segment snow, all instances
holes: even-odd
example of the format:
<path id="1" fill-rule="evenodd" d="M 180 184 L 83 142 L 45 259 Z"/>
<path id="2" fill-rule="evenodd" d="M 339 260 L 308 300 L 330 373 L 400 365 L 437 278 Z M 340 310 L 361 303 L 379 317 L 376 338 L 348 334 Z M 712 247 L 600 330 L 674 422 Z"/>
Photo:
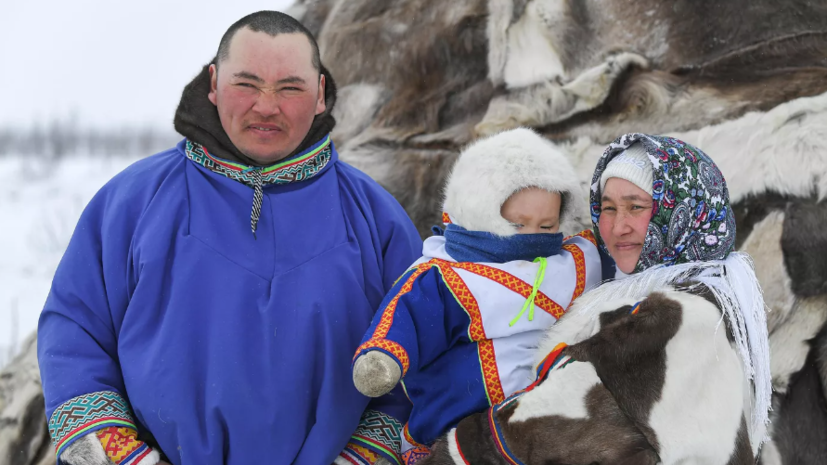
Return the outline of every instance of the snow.
<path id="1" fill-rule="evenodd" d="M 0 158 L 0 272 L 0 367 L 5 364 L 27 336 L 36 329 L 38 318 L 50 288 L 52 277 L 83 209 L 96 192 L 112 177 L 139 158 L 135 156 L 108 157 L 81 155 L 72 155 L 56 161 L 17 154 Z"/>

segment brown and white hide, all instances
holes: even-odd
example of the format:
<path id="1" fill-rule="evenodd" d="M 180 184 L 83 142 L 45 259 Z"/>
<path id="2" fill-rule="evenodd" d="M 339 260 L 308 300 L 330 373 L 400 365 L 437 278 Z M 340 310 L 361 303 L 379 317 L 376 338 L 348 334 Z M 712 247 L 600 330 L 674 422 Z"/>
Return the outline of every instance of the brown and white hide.
<path id="1" fill-rule="evenodd" d="M 493 100 L 483 121 L 477 127 L 477 133 L 488 134 L 520 125 L 551 126 L 548 131 L 566 137 L 585 135 L 605 143 L 620 134 L 644 130 L 651 133 L 692 129 L 738 116 L 749 110 L 765 110 L 793 98 L 827 91 L 827 3 L 798 0 L 788 2 L 733 0 L 727 2 L 687 0 L 665 2 L 658 0 L 489 0 L 489 78 L 505 90 Z"/>
<path id="2" fill-rule="evenodd" d="M 812 435 L 791 433 L 781 425 L 818 424 L 824 415 L 817 403 L 808 403 L 812 408 L 783 407 L 794 401 L 793 405 L 802 405 L 802 389 L 811 394 L 814 389 L 789 387 L 791 383 L 806 384 L 816 375 L 820 386 L 827 386 L 827 362 L 810 356 L 816 336 L 827 320 L 827 162 L 827 93 L 816 96 L 797 99 L 780 105 L 767 112 L 752 112 L 730 121 L 686 133 L 674 132 L 669 134 L 700 147 L 714 159 L 726 177 L 737 222 L 737 248 L 752 255 L 769 311 L 767 316 L 771 351 L 771 369 L 777 407 L 773 415 L 772 440 L 765 448 L 763 461 L 769 464 L 825 463 L 804 460 L 791 451 L 818 450 L 824 439 Z M 603 149 L 602 145 L 582 140 L 572 144 L 564 144 L 573 157 L 582 179 L 587 179 Z M 778 462 L 765 459 L 777 453 L 787 458 Z M 823 402 L 827 397 L 809 397 L 814 401 Z"/>
<path id="3" fill-rule="evenodd" d="M 695 464 L 754 464 L 745 418 L 747 410 L 749 382 L 745 380 L 741 363 L 724 329 L 719 328 L 721 312 L 708 293 L 671 290 L 653 293 L 641 302 L 639 312 L 631 315 L 632 302 L 611 302 L 602 306 L 598 317 L 577 315 L 576 306 L 551 330 L 545 348 L 569 338 L 582 340 L 565 348 L 562 354 L 576 361 L 551 371 L 545 381 L 496 414 L 505 440 L 514 455 L 525 464 Z M 478 414 L 466 419 L 435 444 L 432 455 L 422 465 L 505 463 L 494 444 L 487 414 Z"/>
<path id="4" fill-rule="evenodd" d="M 589 143 L 604 144 L 624 132 L 664 133 L 697 129 L 741 116 L 751 110 L 765 111 L 791 99 L 827 92 L 827 3 L 795 0 L 782 4 L 769 0 L 735 0 L 727 2 L 680 0 L 674 2 L 615 0 L 474 0 L 459 2 L 433 0 L 301 0 L 291 9 L 319 38 L 323 60 L 338 81 L 341 95 L 335 115 L 340 123 L 333 135 L 342 159 L 370 174 L 400 200 L 423 235 L 440 219 L 441 187 L 460 149 L 476 137 L 475 126 L 486 127 L 485 133 L 524 124 L 543 130 L 548 137 L 571 144 L 583 136 Z"/>
<path id="5" fill-rule="evenodd" d="M 570 153 L 585 189 L 604 144 L 625 132 L 665 133 L 693 143 L 709 153 L 726 176 L 738 224 L 738 244 L 754 257 L 760 282 L 767 296 L 773 378 L 779 403 L 795 392 L 799 371 L 810 366 L 827 386 L 827 362 L 809 354 L 815 350 L 812 339 L 824 324 L 827 241 L 824 215 L 827 179 L 827 2 L 806 0 L 657 1 L 651 0 L 471 0 L 463 3 L 434 0 L 299 0 L 293 11 L 320 39 L 324 61 L 340 83 L 335 140 L 342 159 L 373 176 L 401 202 L 424 237 L 440 221 L 442 188 L 460 148 L 481 134 L 522 124 L 538 129 Z M 808 435 L 783 433 L 785 445 L 777 444 L 785 464 L 798 463 L 786 451 L 813 448 Z M 774 414 L 775 424 L 783 424 L 791 409 L 779 407 Z M 566 232 L 591 225 L 563 225 Z"/>
<path id="6" fill-rule="evenodd" d="M 771 440 L 764 447 L 761 456 L 761 465 L 814 465 L 827 463 L 827 399 L 824 381 L 827 377 L 827 329 L 823 329 L 812 342 L 812 350 L 805 354 L 806 360 L 802 361 L 803 368 L 791 375 L 784 392 L 775 396 L 771 418 Z"/>
<path id="7" fill-rule="evenodd" d="M 37 340 L 33 334 L 22 346 L 22 350 L 0 373 L 0 465 L 55 465 L 56 459 L 45 418 L 45 406 L 37 360 Z"/>

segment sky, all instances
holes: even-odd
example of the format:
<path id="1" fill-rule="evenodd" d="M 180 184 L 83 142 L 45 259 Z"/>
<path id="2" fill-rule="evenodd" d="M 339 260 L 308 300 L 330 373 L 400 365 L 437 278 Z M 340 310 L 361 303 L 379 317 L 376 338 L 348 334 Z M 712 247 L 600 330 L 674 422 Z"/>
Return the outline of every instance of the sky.
<path id="1" fill-rule="evenodd" d="M 173 131 L 172 120 L 182 89 L 214 55 L 225 29 L 244 15 L 264 9 L 285 11 L 294 0 L 236 0 L 232 1 L 156 0 L 125 2 L 78 0 L 18 1 L 0 0 L 0 128 L 26 129 L 35 126 L 48 127 L 55 119 L 75 122 L 79 128 L 146 128 Z M 0 157 L 0 223 L 5 225 L 0 234 L 0 366 L 8 358 L 9 346 L 20 344 L 35 328 L 53 273 L 82 209 L 99 187 L 133 159 L 74 159 L 65 167 L 44 161 Z"/>
<path id="2" fill-rule="evenodd" d="M 172 117 L 183 88 L 214 55 L 223 32 L 236 20 L 251 12 L 267 9 L 285 11 L 294 0 L 201 0 L 145 0 L 138 2 L 75 0 L 27 1 L 3 1 L 0 6 L 0 127 L 27 128 L 34 125 L 47 126 L 53 119 L 72 120 L 81 127 L 127 127 L 132 125 L 172 130 Z"/>

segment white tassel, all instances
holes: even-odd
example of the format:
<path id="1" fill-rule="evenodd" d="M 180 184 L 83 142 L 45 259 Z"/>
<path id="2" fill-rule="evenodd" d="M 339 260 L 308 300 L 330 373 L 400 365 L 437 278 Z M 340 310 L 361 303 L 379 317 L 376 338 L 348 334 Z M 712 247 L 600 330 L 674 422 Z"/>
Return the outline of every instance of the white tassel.
<path id="1" fill-rule="evenodd" d="M 651 293 L 671 285 L 697 281 L 707 286 L 715 297 L 722 310 L 722 318 L 727 318 L 747 378 L 752 380 L 753 389 L 751 403 L 750 440 L 755 455 L 766 440 L 772 392 L 766 310 L 760 285 L 754 272 L 751 258 L 743 252 L 732 252 L 726 260 L 685 263 L 671 266 L 660 265 L 641 272 L 602 284 L 576 301 L 569 314 L 588 315 L 595 319 L 599 317 L 598 309 L 610 301 L 620 299 L 642 300 Z"/>

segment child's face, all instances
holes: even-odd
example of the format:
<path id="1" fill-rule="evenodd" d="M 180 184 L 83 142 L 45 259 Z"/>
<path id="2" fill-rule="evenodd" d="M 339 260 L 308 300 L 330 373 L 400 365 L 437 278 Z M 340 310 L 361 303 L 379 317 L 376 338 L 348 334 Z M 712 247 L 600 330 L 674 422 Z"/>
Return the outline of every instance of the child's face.
<path id="1" fill-rule="evenodd" d="M 521 190 L 511 195 L 501 207 L 501 216 L 515 226 L 518 234 L 552 233 L 558 233 L 561 202 L 561 194 L 547 191 L 543 189 L 531 187 Z"/>

